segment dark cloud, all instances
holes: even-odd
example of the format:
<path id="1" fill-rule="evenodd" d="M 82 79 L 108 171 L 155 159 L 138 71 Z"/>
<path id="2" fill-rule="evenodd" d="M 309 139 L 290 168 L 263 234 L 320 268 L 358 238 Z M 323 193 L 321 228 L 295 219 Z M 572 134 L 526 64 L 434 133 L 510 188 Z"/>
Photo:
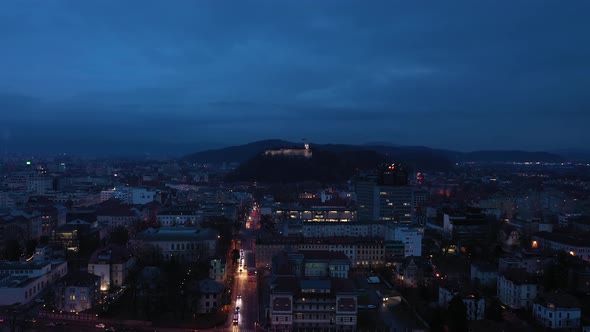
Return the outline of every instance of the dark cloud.
<path id="1" fill-rule="evenodd" d="M 590 5 L 587 1 L 449 1 L 424 4 L 405 1 L 213 1 L 62 1 L 23 1 L 6 3 L 0 13 L 0 82 L 3 138 L 28 149 L 41 143 L 64 146 L 86 140 L 92 148 L 128 139 L 130 147 L 175 144 L 184 148 L 201 143 L 229 144 L 271 137 L 329 142 L 393 141 L 393 143 L 463 149 L 498 148 L 519 148 L 549 150 L 559 148 L 584 148 L 585 123 L 589 123 L 590 47 L 587 36 L 590 24 L 586 18 Z"/>

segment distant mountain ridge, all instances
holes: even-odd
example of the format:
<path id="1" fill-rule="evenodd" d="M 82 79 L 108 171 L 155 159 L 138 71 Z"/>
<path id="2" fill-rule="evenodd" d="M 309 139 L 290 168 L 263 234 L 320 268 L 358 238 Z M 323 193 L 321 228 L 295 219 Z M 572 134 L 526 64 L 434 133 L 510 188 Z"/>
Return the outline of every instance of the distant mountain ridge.
<path id="1" fill-rule="evenodd" d="M 388 159 L 401 161 L 415 168 L 444 170 L 449 168 L 455 162 L 519 162 L 528 161 L 551 162 L 562 162 L 566 159 L 557 154 L 548 152 L 539 152 L 500 150 L 490 150 L 467 152 L 462 152 L 418 146 L 401 146 L 390 144 L 386 145 L 378 144 L 357 145 L 341 144 L 318 144 L 310 143 L 312 148 L 338 154 L 347 152 L 372 151 L 382 154 Z M 265 150 L 277 148 L 295 147 L 302 148 L 304 144 L 275 139 L 269 139 L 236 146 L 202 151 L 190 154 L 182 158 L 186 161 L 200 163 L 244 162 L 253 158 Z"/>

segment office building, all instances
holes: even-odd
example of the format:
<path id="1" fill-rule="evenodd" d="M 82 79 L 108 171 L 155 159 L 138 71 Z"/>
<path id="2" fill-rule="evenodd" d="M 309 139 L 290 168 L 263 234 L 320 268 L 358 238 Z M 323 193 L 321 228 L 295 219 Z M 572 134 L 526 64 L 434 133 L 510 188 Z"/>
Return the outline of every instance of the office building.
<path id="1" fill-rule="evenodd" d="M 414 199 L 413 195 L 414 189 L 410 186 L 408 186 L 407 173 L 401 165 L 391 164 L 380 167 L 379 172 L 375 175 L 366 175 L 358 178 L 355 182 L 357 202 L 357 210 L 359 221 L 392 221 L 398 223 L 412 223 L 414 220 Z"/>

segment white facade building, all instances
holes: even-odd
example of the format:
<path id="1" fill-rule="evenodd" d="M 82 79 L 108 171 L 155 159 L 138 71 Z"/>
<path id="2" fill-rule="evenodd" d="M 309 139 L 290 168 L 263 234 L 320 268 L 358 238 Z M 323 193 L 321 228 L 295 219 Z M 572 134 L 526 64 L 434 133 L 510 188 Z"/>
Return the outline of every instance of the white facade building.
<path id="1" fill-rule="evenodd" d="M 29 177 L 27 180 L 27 192 L 37 194 L 44 194 L 48 192 L 53 190 L 53 178 L 49 177 Z"/>
<path id="2" fill-rule="evenodd" d="M 48 287 L 55 283 L 59 278 L 67 274 L 67 262 L 57 262 L 53 263 L 49 262 L 29 261 L 31 262 L 0 262 L 0 305 L 11 305 L 17 303 L 25 304 L 30 302 L 40 294 Z"/>
<path id="3" fill-rule="evenodd" d="M 100 192 L 100 202 L 102 202 L 112 198 L 118 199 L 122 201 L 127 204 L 137 205 L 141 205 L 149 203 L 155 200 L 156 195 L 155 191 L 143 188 L 127 187 L 123 187 L 121 188 L 114 188 L 110 190 L 105 190 Z"/>
<path id="4" fill-rule="evenodd" d="M 302 232 L 304 237 L 324 237 L 343 236 L 366 237 L 382 237 L 385 231 L 385 226 L 383 223 L 365 222 L 347 222 L 343 223 L 339 222 L 303 222 L 303 230 Z"/>
<path id="5" fill-rule="evenodd" d="M 195 262 L 204 257 L 208 257 L 216 253 L 218 237 L 217 232 L 211 229 L 203 229 L 183 227 L 183 228 L 162 228 L 156 229 L 151 228 L 137 235 L 132 241 L 132 246 L 138 249 L 140 254 L 147 255 L 156 260 L 175 260 L 181 262 Z M 160 255 L 156 258 L 154 255 Z"/>
<path id="6" fill-rule="evenodd" d="M 559 234 L 544 232 L 540 232 L 533 235 L 531 246 L 534 249 L 538 249 L 564 251 L 570 255 L 579 257 L 586 262 L 590 262 L 590 245 L 586 239 L 572 235 Z"/>
<path id="7" fill-rule="evenodd" d="M 476 282 L 480 285 L 486 287 L 495 287 L 497 284 L 498 268 L 490 263 L 478 262 L 472 262 L 470 269 L 470 278 L 472 282 Z"/>
<path id="8" fill-rule="evenodd" d="M 54 300 L 56 309 L 74 313 L 81 312 L 92 308 L 97 302 L 97 297 L 100 281 L 100 277 L 84 272 L 77 272 L 68 275 L 57 282 L 55 289 L 55 298 Z"/>
<path id="9" fill-rule="evenodd" d="M 385 240 L 401 241 L 404 245 L 404 257 L 412 256 L 417 257 L 421 257 L 422 255 L 421 251 L 422 247 L 422 240 L 424 232 L 424 229 L 419 227 L 405 226 L 398 225 L 389 223 L 391 224 L 387 224 L 387 229 L 385 233 Z"/>
<path id="10" fill-rule="evenodd" d="M 537 278 L 531 275 L 522 269 L 514 269 L 512 270 L 508 270 L 498 276 L 497 291 L 497 296 L 502 303 L 512 308 L 530 308 L 532 305 L 540 289 Z"/>
<path id="11" fill-rule="evenodd" d="M 183 226 L 188 225 L 193 226 L 199 224 L 203 219 L 203 215 L 198 213 L 182 212 L 174 212 L 165 212 L 158 214 L 157 219 L 159 225 L 163 227 Z"/>
<path id="12" fill-rule="evenodd" d="M 538 323 L 549 329 L 579 329 L 581 324 L 581 310 L 575 298 L 567 294 L 561 293 L 548 293 L 538 298 L 533 305 L 533 315 Z"/>
<path id="13" fill-rule="evenodd" d="M 225 280 L 227 276 L 227 264 L 225 259 L 216 257 L 211 259 L 210 258 L 209 278 L 213 280 L 221 283 L 225 282 Z"/>
<path id="14" fill-rule="evenodd" d="M 100 291 L 107 291 L 114 287 L 122 287 L 127 280 L 127 277 L 130 271 L 135 265 L 136 260 L 125 247 L 112 245 L 110 246 L 95 252 L 89 261 L 88 266 L 88 273 L 96 275 L 100 277 Z"/>

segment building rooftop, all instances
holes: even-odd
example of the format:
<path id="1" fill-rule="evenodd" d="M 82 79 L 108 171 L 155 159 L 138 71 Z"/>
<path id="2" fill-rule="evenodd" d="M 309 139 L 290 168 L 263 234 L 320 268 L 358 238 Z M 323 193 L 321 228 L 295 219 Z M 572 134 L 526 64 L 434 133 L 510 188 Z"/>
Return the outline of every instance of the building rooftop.
<path id="1" fill-rule="evenodd" d="M 5 262 L 0 262 L 0 270 L 23 269 L 41 269 L 51 264 L 50 262 L 42 261 L 28 261 L 24 262 L 18 261 L 3 261 Z"/>
<path id="2" fill-rule="evenodd" d="M 508 269 L 502 274 L 504 277 L 506 279 L 517 285 L 532 284 L 536 284 L 539 282 L 539 278 L 529 273 L 524 269 Z"/>
<path id="3" fill-rule="evenodd" d="M 215 294 L 223 292 L 224 288 L 224 285 L 220 283 L 210 279 L 199 280 L 199 290 L 201 293 L 210 294 Z"/>
<path id="4" fill-rule="evenodd" d="M 272 237 L 259 238 L 256 244 L 269 245 L 277 244 L 275 245 L 298 244 L 336 244 L 348 245 L 361 243 L 372 244 L 381 244 L 384 242 L 383 238 L 373 237 L 358 237 L 348 236 L 326 237 L 305 238 L 301 236 L 295 236 L 277 237 L 276 236 Z"/>
<path id="5" fill-rule="evenodd" d="M 301 289 L 328 289 L 328 290 L 332 288 L 332 284 L 330 280 L 328 279 L 301 279 L 299 283 Z"/>
<path id="6" fill-rule="evenodd" d="M 328 260 L 331 261 L 338 260 L 350 262 L 350 260 L 343 252 L 339 251 L 317 250 L 301 250 L 297 252 L 304 255 L 304 261 L 311 261 L 320 260 L 324 261 Z"/>
<path id="7" fill-rule="evenodd" d="M 580 234 L 564 234 L 552 233 L 544 231 L 542 232 L 537 232 L 532 235 L 542 239 L 565 244 L 573 246 L 582 247 L 590 247 L 590 234 L 586 233 Z"/>
<path id="8" fill-rule="evenodd" d="M 110 244 L 104 248 L 95 251 L 92 255 L 89 261 L 90 264 L 119 264 L 127 262 L 130 259 L 131 255 L 130 251 L 125 247 L 121 245 Z"/>
<path id="9" fill-rule="evenodd" d="M 479 261 L 477 262 L 473 262 L 472 265 L 473 266 L 478 270 L 481 272 L 497 272 L 498 268 L 495 264 L 492 264 L 488 262 Z"/>
<path id="10" fill-rule="evenodd" d="M 38 278 L 30 278 L 26 276 L 11 276 L 7 274 L 0 274 L 0 288 L 20 288 L 25 286 L 37 279 Z"/>
<path id="11" fill-rule="evenodd" d="M 57 283 L 58 286 L 79 287 L 90 287 L 99 283 L 102 277 L 86 272 L 78 271 L 74 271 L 67 274 L 67 275 L 60 279 Z"/>
<path id="12" fill-rule="evenodd" d="M 211 239 L 215 239 L 218 235 L 215 230 L 206 228 L 177 228 L 173 227 L 171 228 L 158 228 L 160 229 L 151 228 L 141 233 L 136 237 L 138 240 L 149 241 L 195 241 Z"/>
<path id="13" fill-rule="evenodd" d="M 577 298 L 569 294 L 561 292 L 548 292 L 538 297 L 535 302 L 549 308 L 579 308 L 579 302 Z"/>

